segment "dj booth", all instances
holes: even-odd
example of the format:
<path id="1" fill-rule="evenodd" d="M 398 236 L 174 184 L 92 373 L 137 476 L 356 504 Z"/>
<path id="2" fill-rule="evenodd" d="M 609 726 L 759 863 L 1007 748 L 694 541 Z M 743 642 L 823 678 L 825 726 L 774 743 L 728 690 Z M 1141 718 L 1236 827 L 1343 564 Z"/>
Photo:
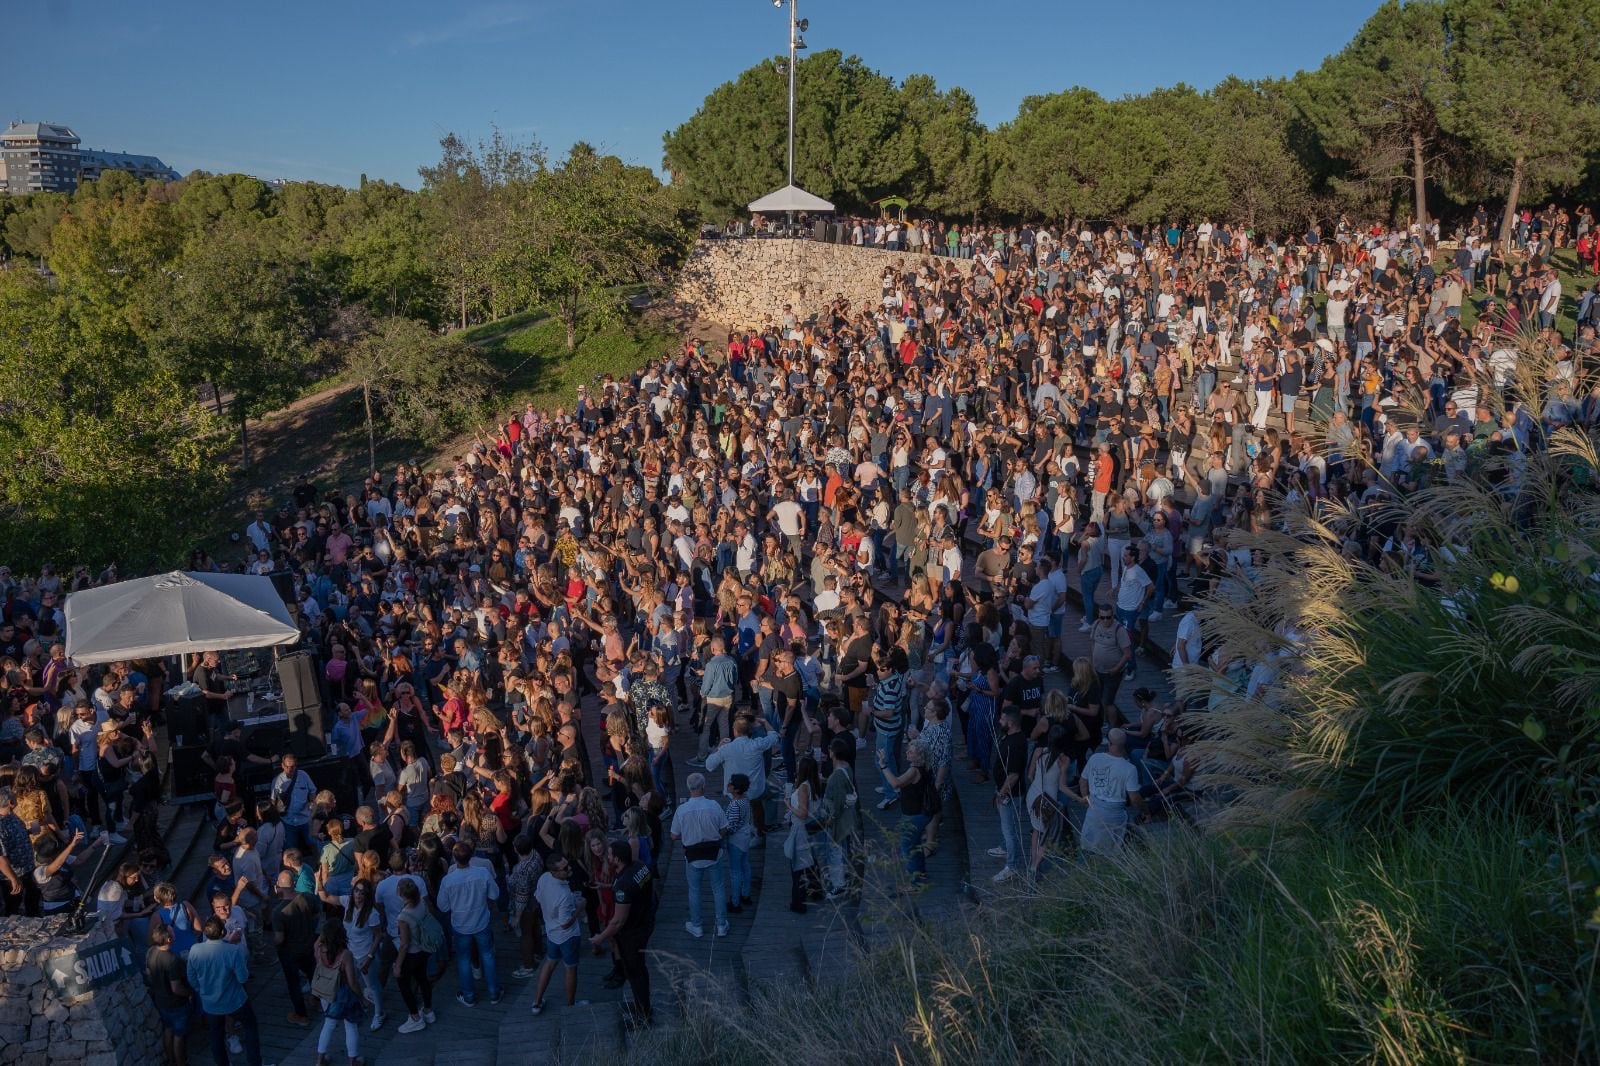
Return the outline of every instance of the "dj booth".
<path id="1" fill-rule="evenodd" d="M 242 741 L 248 753 L 270 759 L 292 752 L 321 788 L 330 771 L 318 764 L 324 760 L 336 768 L 343 760 L 327 759 L 325 709 L 315 654 L 305 650 L 274 658 L 270 649 L 244 649 L 225 653 L 218 672 L 232 676 L 226 712 L 227 726 L 239 726 Z M 165 710 L 171 747 L 171 775 L 173 803 L 211 801 L 213 771 L 201 757 L 216 740 L 206 699 L 198 693 L 174 696 L 168 693 Z M 255 789 L 264 793 L 277 768 L 251 763 L 237 769 L 242 791 Z"/>

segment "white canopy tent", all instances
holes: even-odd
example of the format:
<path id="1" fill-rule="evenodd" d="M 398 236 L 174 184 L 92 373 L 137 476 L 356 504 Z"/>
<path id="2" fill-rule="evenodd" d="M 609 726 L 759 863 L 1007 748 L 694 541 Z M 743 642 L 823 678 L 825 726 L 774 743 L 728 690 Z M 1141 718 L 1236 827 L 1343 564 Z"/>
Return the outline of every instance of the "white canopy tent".
<path id="1" fill-rule="evenodd" d="M 790 184 L 749 204 L 747 209 L 753 213 L 796 212 L 830 212 L 834 210 L 833 204 Z"/>
<path id="2" fill-rule="evenodd" d="M 175 571 L 69 594 L 65 606 L 67 655 L 79 665 L 216 650 L 265 647 L 298 642 L 301 634 L 270 579 L 264 576 Z"/>

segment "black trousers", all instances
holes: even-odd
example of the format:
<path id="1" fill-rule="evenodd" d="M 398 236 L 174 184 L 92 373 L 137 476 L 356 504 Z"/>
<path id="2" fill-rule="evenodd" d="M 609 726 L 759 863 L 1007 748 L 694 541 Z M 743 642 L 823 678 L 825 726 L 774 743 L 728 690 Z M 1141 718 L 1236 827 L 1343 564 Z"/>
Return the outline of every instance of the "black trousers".
<path id="1" fill-rule="evenodd" d="M 635 1017 L 649 1022 L 653 1017 L 650 998 L 650 979 L 644 953 L 651 931 L 647 929 L 634 932 L 619 932 L 615 939 L 621 965 L 633 997 Z"/>

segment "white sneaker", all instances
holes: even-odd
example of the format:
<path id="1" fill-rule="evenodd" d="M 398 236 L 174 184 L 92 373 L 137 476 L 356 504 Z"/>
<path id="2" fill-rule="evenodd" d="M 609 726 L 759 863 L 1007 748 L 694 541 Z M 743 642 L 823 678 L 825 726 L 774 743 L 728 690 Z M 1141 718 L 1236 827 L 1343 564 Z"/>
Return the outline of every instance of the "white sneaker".
<path id="1" fill-rule="evenodd" d="M 898 795 L 889 795 L 882 799 L 877 805 L 877 809 L 882 810 L 886 810 L 898 801 Z"/>
<path id="2" fill-rule="evenodd" d="M 427 1024 L 434 1024 L 437 1020 L 435 1012 L 431 1009 L 426 1009 L 423 1013 L 422 1017 L 424 1022 Z"/>
<path id="3" fill-rule="evenodd" d="M 1016 876 L 1017 871 L 1008 865 L 1000 870 L 992 879 L 994 883 L 1004 883 Z"/>
<path id="4" fill-rule="evenodd" d="M 1092 624 L 1086 617 L 1085 620 L 1077 627 L 1079 632 L 1084 633 L 1089 633 L 1092 629 Z"/>
<path id="5" fill-rule="evenodd" d="M 426 1028 L 426 1022 L 422 1016 L 410 1017 L 409 1019 L 398 1027 L 398 1032 L 402 1034 L 409 1034 L 421 1031 Z"/>
<path id="6" fill-rule="evenodd" d="M 1164 601 L 1163 606 L 1165 610 L 1173 610 L 1177 608 L 1177 603 L 1170 599 Z"/>
<path id="7" fill-rule="evenodd" d="M 866 737 L 858 736 L 854 738 L 856 748 L 858 751 L 866 749 L 867 744 Z"/>
<path id="8" fill-rule="evenodd" d="M 375 1032 L 381 1030 L 385 1020 L 385 1016 L 380 1012 L 374 1012 L 373 1016 L 370 1023 L 370 1030 Z"/>
<path id="9" fill-rule="evenodd" d="M 1148 621 L 1153 622 L 1162 620 L 1162 614 L 1159 612 L 1152 612 L 1148 617 Z"/>
<path id="10" fill-rule="evenodd" d="M 244 1054 L 242 1042 L 237 1035 L 230 1034 L 227 1038 L 227 1045 L 230 1055 L 240 1055 Z"/>
<path id="11" fill-rule="evenodd" d="M 702 938 L 704 934 L 703 927 L 686 921 L 684 927 L 685 929 L 693 938 L 698 939 Z"/>
<path id="12" fill-rule="evenodd" d="M 728 935 L 730 927 L 727 923 L 716 927 L 715 934 L 718 937 L 725 937 Z"/>
<path id="13" fill-rule="evenodd" d="M 1004 847 L 994 847 L 987 850 L 988 857 L 1003 859 L 1007 857 L 1007 853 Z"/>

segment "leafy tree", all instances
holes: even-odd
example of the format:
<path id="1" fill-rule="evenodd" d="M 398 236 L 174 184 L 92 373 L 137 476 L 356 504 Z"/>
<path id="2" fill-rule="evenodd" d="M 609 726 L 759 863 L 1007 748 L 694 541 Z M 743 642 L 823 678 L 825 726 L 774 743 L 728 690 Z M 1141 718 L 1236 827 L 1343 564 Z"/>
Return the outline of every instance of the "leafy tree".
<path id="1" fill-rule="evenodd" d="M 579 142 L 560 165 L 541 171 L 522 207 L 519 241 L 511 248 L 507 272 L 518 276 L 526 287 L 525 304 L 548 303 L 564 324 L 568 352 L 576 348 L 580 322 L 587 316 L 608 316 L 621 306 L 617 286 L 658 280 L 686 248 L 688 233 L 673 196 L 647 167 L 629 166 L 614 156 L 599 156 L 590 145 Z"/>
<path id="2" fill-rule="evenodd" d="M 60 283 L 62 294 L 71 302 L 78 328 L 106 345 L 142 346 L 152 329 L 152 306 L 160 299 L 180 247 L 180 233 L 170 205 L 144 196 L 137 183 L 129 182 L 120 195 L 76 197 L 54 228 L 48 262 Z"/>
<path id="3" fill-rule="evenodd" d="M 504 247 L 515 239 L 514 205 L 523 198 L 544 161 L 543 148 L 536 144 L 516 144 L 497 129 L 489 140 L 474 148 L 452 132 L 441 140 L 441 162 L 418 170 L 424 182 L 425 206 L 436 277 L 463 328 L 479 313 L 504 310 L 506 300 L 496 294 L 511 280 L 494 274 L 494 263 L 505 260 Z"/>
<path id="4" fill-rule="evenodd" d="M 442 319 L 441 294 L 434 275 L 425 207 L 422 198 L 385 182 L 369 182 L 357 196 L 367 200 L 361 214 L 350 221 L 352 228 L 338 239 L 337 252 L 343 259 L 342 290 L 345 297 L 363 302 L 375 315 L 412 317 L 437 325 Z"/>
<path id="5" fill-rule="evenodd" d="M 1456 74 L 1449 60 L 1446 6 L 1433 0 L 1388 0 L 1366 21 L 1349 44 L 1316 71 L 1293 83 L 1293 104 L 1316 129 L 1324 152 L 1342 162 L 1355 182 L 1389 186 L 1410 183 L 1415 219 L 1427 222 L 1427 181 L 1441 176 L 1460 146 L 1444 129 L 1440 115 L 1457 96 Z"/>
<path id="6" fill-rule="evenodd" d="M 78 325 L 84 302 L 30 271 L 0 271 L 0 425 L 0 555 L 31 569 L 46 561 L 121 562 L 133 570 L 162 566 L 183 550 L 204 523 L 224 479 L 217 459 L 223 442 L 212 418 L 170 370 L 135 343 L 105 343 Z"/>
<path id="7" fill-rule="evenodd" d="M 941 93 L 930 75 L 912 75 L 905 80 L 900 90 L 904 121 L 915 135 L 917 172 L 911 186 L 903 193 L 916 204 L 936 214 L 949 217 L 976 216 L 986 203 L 991 169 L 986 132 L 977 117 L 977 103 L 967 92 L 957 87 Z"/>
<path id="8" fill-rule="evenodd" d="M 1078 87 L 1062 93 L 1024 98 L 1017 117 L 997 130 L 1000 159 L 995 179 L 996 198 L 1005 209 L 1036 217 L 1106 219 L 1122 215 L 1151 191 L 1155 161 L 1165 153 L 1156 130 L 1128 111 L 1118 109 L 1090 90 Z"/>
<path id="9" fill-rule="evenodd" d="M 1129 211 L 1130 221 L 1149 222 L 1175 218 L 1221 217 L 1230 211 L 1229 188 L 1219 162 L 1219 131 L 1216 127 L 1217 106 L 1213 97 L 1181 84 L 1168 89 L 1157 89 L 1148 94 L 1117 101 L 1115 108 L 1154 132 L 1161 151 L 1152 168 L 1150 188 Z"/>
<path id="10" fill-rule="evenodd" d="M 264 219 L 270 211 L 273 193 L 270 187 L 258 179 L 240 174 L 212 175 L 197 172 L 179 184 L 180 190 L 176 207 L 179 217 L 191 232 L 207 231 L 226 220 L 238 220 L 251 223 Z"/>
<path id="11" fill-rule="evenodd" d="M 71 200 L 67 193 L 31 193 L 12 202 L 15 206 L 5 223 L 5 241 L 15 254 L 32 257 L 42 261 L 48 256 L 53 232 Z"/>
<path id="12" fill-rule="evenodd" d="M 1446 114 L 1447 123 L 1473 146 L 1474 151 L 1504 169 L 1508 186 L 1499 239 L 1509 241 L 1520 199 L 1579 182 L 1595 137 L 1600 134 L 1600 64 L 1596 64 L 1594 42 L 1600 39 L 1600 0 L 1451 0 L 1447 8 L 1458 94 Z"/>
<path id="13" fill-rule="evenodd" d="M 1248 82 L 1229 77 L 1212 90 L 1214 142 L 1220 172 L 1227 185 L 1231 212 L 1251 227 L 1260 227 L 1270 231 L 1291 229 L 1307 222 L 1313 208 L 1311 177 L 1289 143 L 1292 109 L 1283 82 Z"/>
<path id="14" fill-rule="evenodd" d="M 346 369 L 362 388 L 371 466 L 376 468 L 376 428 L 381 425 L 385 432 L 434 445 L 481 418 L 490 396 L 491 376 L 488 362 L 479 350 L 455 337 L 441 337 L 416 320 L 392 317 L 379 322 L 351 346 Z"/>
<path id="15" fill-rule="evenodd" d="M 184 248 L 182 270 L 170 292 L 161 329 L 161 341 L 183 380 L 192 385 L 210 382 L 219 396 L 231 394 L 232 413 L 239 426 L 242 464 L 250 465 L 247 422 L 291 400 L 311 365 L 312 322 L 303 266 L 287 258 L 260 223 L 253 224 L 237 216 L 191 239 Z"/>
<path id="16" fill-rule="evenodd" d="M 867 68 L 859 58 L 826 49 L 801 60 L 798 65 L 795 164 L 796 184 L 847 209 L 862 209 L 885 196 L 915 192 L 920 167 L 917 133 L 908 123 L 902 95 L 890 79 Z M 751 68 L 711 92 L 696 115 L 664 137 L 665 164 L 694 206 L 711 216 L 725 216 L 784 184 L 787 131 L 787 78 L 775 59 Z M 947 150 L 963 140 L 960 99 L 941 103 L 950 113 L 948 124 L 936 134 L 936 146 Z M 959 169 L 959 159 L 948 160 Z"/>

